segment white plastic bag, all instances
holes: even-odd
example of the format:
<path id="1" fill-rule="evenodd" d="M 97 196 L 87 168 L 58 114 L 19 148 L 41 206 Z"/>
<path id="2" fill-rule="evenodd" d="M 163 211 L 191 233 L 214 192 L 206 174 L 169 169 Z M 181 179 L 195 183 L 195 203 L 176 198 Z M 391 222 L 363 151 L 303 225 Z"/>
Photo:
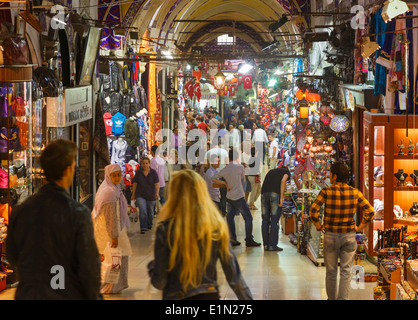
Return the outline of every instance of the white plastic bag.
<path id="1" fill-rule="evenodd" d="M 101 275 L 102 283 L 114 284 L 118 283 L 120 274 L 122 258 L 122 252 L 120 247 L 115 248 L 111 248 L 110 242 L 108 242 L 103 254 L 104 255 L 104 259 L 101 266 Z"/>

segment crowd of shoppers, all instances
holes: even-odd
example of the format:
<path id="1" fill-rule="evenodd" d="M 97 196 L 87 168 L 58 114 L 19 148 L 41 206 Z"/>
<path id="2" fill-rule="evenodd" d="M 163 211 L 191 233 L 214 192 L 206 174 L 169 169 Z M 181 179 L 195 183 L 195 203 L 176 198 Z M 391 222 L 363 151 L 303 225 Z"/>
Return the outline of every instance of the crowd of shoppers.
<path id="1" fill-rule="evenodd" d="M 235 218 L 241 214 L 245 227 L 245 243 L 247 247 L 263 246 L 265 251 L 283 251 L 279 246 L 279 225 L 286 186 L 292 174 L 280 158 L 275 131 L 268 131 L 261 125 L 259 116 L 246 106 L 228 110 L 224 121 L 212 107 L 200 114 L 190 109 L 186 112 L 187 130 L 198 129 L 205 138 L 211 130 L 217 131 L 214 141 L 204 141 L 208 146 L 205 156 L 179 163 L 179 151 L 185 141 L 176 127 L 171 137 L 169 154 L 159 152 L 158 145 L 152 146 L 149 157 L 143 157 L 132 181 L 132 203 L 139 209 L 140 233 L 152 230 L 156 215 L 154 258 L 147 267 L 152 286 L 163 291 L 163 299 L 219 299 L 216 265 L 219 258 L 228 283 L 239 299 L 253 299 L 242 274 L 232 247 L 241 245 L 235 226 Z M 93 212 L 70 197 L 68 190 L 73 181 L 77 148 L 73 142 L 60 140 L 50 143 L 41 154 L 41 164 L 48 182 L 41 190 L 18 206 L 11 215 L 7 243 L 8 259 L 18 272 L 20 280 L 15 299 L 100 299 L 102 295 L 116 293 L 128 287 L 128 260 L 132 252 L 127 231 L 129 226 L 128 203 L 120 188 L 122 174 L 118 164 L 105 167 L 105 179 L 97 191 Z M 330 176 L 331 186 L 323 189 L 311 207 L 310 216 L 317 229 L 325 232 L 326 289 L 329 299 L 347 299 L 350 272 L 356 247 L 355 232 L 360 232 L 374 217 L 373 208 L 359 191 L 347 185 L 348 169 L 338 162 L 332 166 Z M 118 284 L 104 283 L 101 279 L 100 262 L 107 243 L 113 248 L 122 248 L 122 266 Z M 262 243 L 253 239 L 253 216 L 256 202 L 261 195 Z M 51 268 L 58 265 L 65 269 L 65 290 L 54 290 L 50 285 Z M 357 206 L 364 210 L 363 220 L 359 226 L 355 226 L 354 215 Z M 340 285 L 337 291 L 337 275 L 338 259 L 341 265 Z M 323 226 L 319 218 L 319 208 L 325 205 Z M 227 148 L 222 147 L 220 142 L 228 138 Z M 295 180 L 298 184 L 301 172 L 296 171 Z M 156 211 L 157 200 L 162 207 Z"/>

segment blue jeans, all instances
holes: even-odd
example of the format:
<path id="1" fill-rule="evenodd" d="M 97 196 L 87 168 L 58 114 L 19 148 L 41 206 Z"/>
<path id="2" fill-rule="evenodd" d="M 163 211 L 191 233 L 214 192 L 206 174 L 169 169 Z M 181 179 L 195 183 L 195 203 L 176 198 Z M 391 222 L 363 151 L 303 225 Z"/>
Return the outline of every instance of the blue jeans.
<path id="1" fill-rule="evenodd" d="M 252 222 L 253 218 L 250 211 L 248 204 L 243 197 L 242 199 L 234 200 L 227 199 L 227 222 L 229 227 L 231 240 L 237 240 L 236 236 L 235 223 L 234 217 L 235 219 L 236 214 L 241 213 L 244 219 L 245 223 L 245 230 L 246 236 L 245 240 L 248 241 L 252 240 L 253 238 L 252 232 L 253 226 Z"/>
<path id="2" fill-rule="evenodd" d="M 272 192 L 262 193 L 261 198 L 262 224 L 262 231 L 263 245 L 271 247 L 277 246 L 279 238 L 279 222 L 282 212 L 282 207 L 277 207 L 280 202 L 280 195 L 276 193 Z"/>
<path id="3" fill-rule="evenodd" d="M 164 195 L 164 193 L 165 187 L 160 187 L 159 192 L 159 198 L 160 198 L 159 200 L 162 206 L 166 201 Z"/>
<path id="4" fill-rule="evenodd" d="M 357 246 L 357 244 L 354 231 L 349 233 L 342 234 L 338 234 L 326 231 L 324 238 L 324 261 L 326 269 L 326 290 L 329 300 L 348 300 L 349 291 L 351 283 L 352 274 L 351 273 Z M 340 261 L 340 278 L 339 287 L 337 291 L 338 258 Z"/>
<path id="5" fill-rule="evenodd" d="M 136 200 L 136 205 L 139 209 L 139 215 L 140 225 L 141 231 L 145 231 L 152 228 L 152 226 L 154 214 L 155 201 L 149 201 L 144 199 L 140 197 L 139 196 Z"/>

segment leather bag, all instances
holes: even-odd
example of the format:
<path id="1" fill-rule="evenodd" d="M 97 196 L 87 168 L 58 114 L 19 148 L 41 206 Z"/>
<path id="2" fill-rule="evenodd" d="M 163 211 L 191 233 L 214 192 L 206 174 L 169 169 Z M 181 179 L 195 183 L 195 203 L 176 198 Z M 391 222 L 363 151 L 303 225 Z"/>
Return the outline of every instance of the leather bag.
<path id="1" fill-rule="evenodd" d="M 3 42 L 3 59 L 4 65 L 25 65 L 29 63 L 29 52 L 28 45 L 25 39 L 20 37 L 13 36 L 6 38 Z"/>

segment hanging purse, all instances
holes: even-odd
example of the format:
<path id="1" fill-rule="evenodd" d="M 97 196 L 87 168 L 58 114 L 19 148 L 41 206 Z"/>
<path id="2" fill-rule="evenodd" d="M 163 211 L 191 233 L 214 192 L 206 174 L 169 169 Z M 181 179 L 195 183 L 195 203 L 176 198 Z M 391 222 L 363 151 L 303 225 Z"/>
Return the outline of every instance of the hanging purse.
<path id="1" fill-rule="evenodd" d="M 15 97 L 14 99 L 13 97 L 12 108 L 13 109 L 15 116 L 19 117 L 27 115 L 26 114 L 25 102 L 24 102 L 23 98 L 19 97 Z"/>
<path id="2" fill-rule="evenodd" d="M 27 43 L 25 39 L 16 36 L 12 36 L 5 39 L 2 44 L 3 50 L 3 59 L 4 65 L 25 65 L 29 63 L 29 52 Z"/>
<path id="3" fill-rule="evenodd" d="M 7 96 L 6 96 L 5 92 L 8 92 L 4 89 L 1 90 L 0 99 L 0 117 L 2 117 L 6 118 L 14 115 L 13 109 L 11 107 L 8 102 Z"/>
<path id="4" fill-rule="evenodd" d="M 21 147 L 19 135 L 19 129 L 17 128 L 12 128 L 8 129 L 4 127 L 0 129 L 0 152 L 6 153 L 9 152 L 14 152 L 21 151 Z"/>

